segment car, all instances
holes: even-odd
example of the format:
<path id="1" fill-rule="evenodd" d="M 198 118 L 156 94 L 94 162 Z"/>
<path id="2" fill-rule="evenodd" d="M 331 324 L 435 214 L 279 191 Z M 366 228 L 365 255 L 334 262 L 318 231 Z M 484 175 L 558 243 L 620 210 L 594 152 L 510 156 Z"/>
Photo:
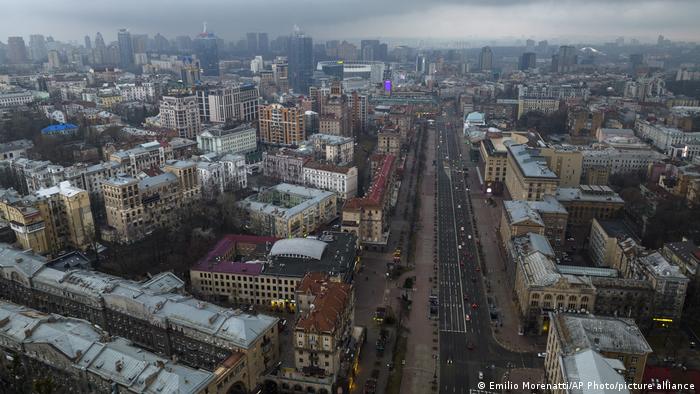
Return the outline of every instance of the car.
<path id="1" fill-rule="evenodd" d="M 468 239 L 472 240 L 470 239 L 472 239 L 472 235 L 470 233 L 468 236 Z"/>
<path id="2" fill-rule="evenodd" d="M 475 346 L 474 345 L 471 341 L 467 343 L 467 349 L 469 350 L 473 350 Z"/>
<path id="3" fill-rule="evenodd" d="M 468 295 L 465 294 L 463 298 L 465 300 L 463 301 L 468 301 L 469 298 Z"/>
<path id="4" fill-rule="evenodd" d="M 478 378 L 481 382 L 484 378 L 484 375 L 482 371 L 479 371 L 478 374 Z"/>
<path id="5" fill-rule="evenodd" d="M 476 303 L 472 303 L 471 307 L 473 308 L 471 309 L 476 309 L 478 308 L 478 304 Z"/>
<path id="6" fill-rule="evenodd" d="M 471 321 L 471 316 L 468 314 L 466 314 L 465 319 L 467 322 Z"/>
<path id="7" fill-rule="evenodd" d="M 480 267 L 478 266 L 476 266 L 475 270 L 477 271 L 475 272 L 480 272 Z"/>
<path id="8" fill-rule="evenodd" d="M 461 231 L 465 231 L 465 229 L 463 226 L 461 227 L 460 228 Z"/>
<path id="9" fill-rule="evenodd" d="M 541 358 L 545 358 L 546 356 L 546 352 L 539 352 L 538 354 L 537 352 L 537 357 Z"/>
<path id="10" fill-rule="evenodd" d="M 452 364 L 453 362 L 451 358 L 448 358 L 447 360 L 447 364 Z"/>

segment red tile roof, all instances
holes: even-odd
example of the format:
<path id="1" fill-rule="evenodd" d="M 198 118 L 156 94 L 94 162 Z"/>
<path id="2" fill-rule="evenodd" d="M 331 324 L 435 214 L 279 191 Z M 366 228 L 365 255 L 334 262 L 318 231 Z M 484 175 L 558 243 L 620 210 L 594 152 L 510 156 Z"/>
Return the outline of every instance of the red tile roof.
<path id="1" fill-rule="evenodd" d="M 315 296 L 313 309 L 300 317 L 296 324 L 296 330 L 312 331 L 322 333 L 333 333 L 341 323 L 344 311 L 350 301 L 352 288 L 349 284 L 331 281 L 327 274 L 316 272 L 306 274 L 296 291 Z"/>

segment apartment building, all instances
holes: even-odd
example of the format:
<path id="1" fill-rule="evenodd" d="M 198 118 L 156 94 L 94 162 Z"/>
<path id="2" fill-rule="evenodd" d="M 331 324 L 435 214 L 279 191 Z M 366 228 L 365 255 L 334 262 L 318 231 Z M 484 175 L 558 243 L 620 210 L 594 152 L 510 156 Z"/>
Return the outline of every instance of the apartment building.
<path id="1" fill-rule="evenodd" d="M 545 370 L 548 383 L 563 386 L 574 383 L 602 382 L 613 385 L 618 384 L 622 386 L 626 383 L 641 383 L 647 359 L 653 351 L 632 319 L 563 313 L 550 313 L 550 328 L 547 340 L 545 363 Z M 571 391 L 564 388 L 551 391 L 556 394 L 563 394 Z M 626 388 L 621 392 L 629 392 Z"/>
<path id="2" fill-rule="evenodd" d="M 339 199 L 345 201 L 355 197 L 357 193 L 357 182 L 358 174 L 357 167 L 342 167 L 310 161 L 303 168 L 303 177 L 305 186 L 317 189 L 335 192 Z"/>
<path id="3" fill-rule="evenodd" d="M 30 249 L 36 253 L 54 255 L 68 247 L 85 250 L 94 243 L 95 231 L 88 193 L 84 190 L 75 187 L 65 181 L 54 187 L 40 189 L 35 194 L 28 196 L 23 196 L 11 189 L 0 191 L 0 217 L 10 222 L 10 227 L 15 233 L 18 243 L 25 249 Z"/>
<path id="4" fill-rule="evenodd" d="M 170 272 L 159 274 L 144 282 L 136 282 L 93 271 L 79 270 L 60 271 L 46 265 L 46 260 L 38 256 L 0 245 L 0 297 L 38 310 L 87 320 L 104 328 L 111 336 L 122 336 L 149 350 L 176 358 L 186 365 L 211 371 L 223 372 L 227 369 L 233 369 L 230 373 L 243 379 L 226 382 L 229 388 L 235 385 L 247 391 L 255 387 L 259 377 L 276 363 L 279 357 L 277 318 L 261 314 L 253 315 L 217 306 L 194 298 L 184 293 L 184 283 Z"/>
<path id="5" fill-rule="evenodd" d="M 201 189 L 197 174 L 195 162 L 175 161 L 169 161 L 163 169 L 164 173 L 153 176 L 148 176 L 142 179 L 125 176 L 108 179 L 102 183 L 102 196 L 105 204 L 108 228 L 102 231 L 102 236 L 115 242 L 129 243 L 143 238 L 158 228 L 176 226 L 179 221 L 179 210 L 188 207 L 201 196 Z"/>
<path id="6" fill-rule="evenodd" d="M 543 201 L 530 201 L 516 200 L 503 202 L 503 209 L 500 227 L 500 231 L 502 242 L 506 243 L 513 237 L 529 233 L 534 233 L 545 236 L 554 249 L 557 256 L 561 256 L 566 238 L 565 234 L 567 225 L 568 214 L 565 208 L 552 196 L 544 196 Z"/>
<path id="7" fill-rule="evenodd" d="M 32 149 L 34 145 L 32 141 L 25 139 L 16 140 L 4 143 L 0 143 L 0 160 L 8 160 L 22 157 L 26 157 L 27 150 Z"/>
<path id="8" fill-rule="evenodd" d="M 260 93 L 257 87 L 253 84 L 237 84 L 210 89 L 208 96 L 209 120 L 215 123 L 225 123 L 233 120 L 249 122 L 257 120 L 258 116 L 258 108 L 260 104 Z"/>
<path id="9" fill-rule="evenodd" d="M 249 123 L 245 123 L 232 128 L 227 128 L 223 125 L 217 125 L 205 128 L 201 134 L 197 135 L 197 146 L 202 152 L 209 153 L 214 153 L 215 155 L 236 154 L 245 154 L 257 150 L 257 130 Z"/>
<path id="10" fill-rule="evenodd" d="M 356 239 L 352 234 L 335 232 L 325 232 L 316 237 L 281 239 L 275 237 L 242 235 L 228 235 L 223 237 L 206 256 L 190 268 L 190 276 L 193 292 L 216 300 L 242 305 L 255 305 L 282 311 L 295 312 L 298 301 L 295 291 L 308 271 L 316 271 L 328 273 L 333 280 L 348 283 L 352 281 L 357 260 L 355 247 Z"/>
<path id="11" fill-rule="evenodd" d="M 174 392 L 200 394 L 227 393 L 221 385 L 217 389 L 217 382 L 222 378 L 240 380 L 231 370 L 212 372 L 188 367 L 136 346 L 130 341 L 121 337 L 110 337 L 108 333 L 87 321 L 53 314 L 47 314 L 16 304 L 0 301 L 0 353 L 4 356 L 0 360 L 0 369 L 7 371 L 12 369 L 13 361 L 18 362 L 29 375 L 29 379 L 50 379 L 56 389 L 76 392 L 111 393 L 116 390 L 133 393 Z"/>
<path id="12" fill-rule="evenodd" d="M 518 107 L 518 119 L 528 112 L 539 112 L 545 114 L 551 114 L 559 110 L 560 100 L 556 98 L 534 97 L 521 97 L 517 99 Z"/>
<path id="13" fill-rule="evenodd" d="M 201 131 L 201 122 L 199 112 L 199 107 L 196 96 L 163 96 L 160 105 L 160 123 L 162 127 L 176 131 L 180 137 L 194 139 Z"/>
<path id="14" fill-rule="evenodd" d="M 314 145 L 314 150 L 317 154 L 316 158 L 333 164 L 343 166 L 352 163 L 354 158 L 354 138 L 318 133 L 310 136 L 309 140 Z"/>
<path id="15" fill-rule="evenodd" d="M 262 158 L 263 166 L 263 174 L 267 177 L 284 182 L 299 184 L 303 184 L 304 180 L 304 174 L 303 169 L 306 164 L 311 161 L 310 155 L 301 153 L 297 150 L 292 150 L 283 148 L 275 152 L 263 152 Z"/>
<path id="16" fill-rule="evenodd" d="M 622 174 L 641 171 L 646 171 L 650 164 L 662 161 L 668 157 L 651 149 L 620 149 L 606 146 L 589 149 L 584 149 L 581 151 L 583 158 L 582 165 L 583 169 L 582 172 L 584 177 L 597 168 L 605 168 L 608 174 Z"/>
<path id="17" fill-rule="evenodd" d="M 611 267 L 619 269 L 624 273 L 624 267 L 629 266 L 628 262 L 622 260 L 627 259 L 630 254 L 626 253 L 628 246 L 632 246 L 628 240 L 632 240 L 635 245 L 640 241 L 632 230 L 625 222 L 619 219 L 602 219 L 592 218 L 589 246 L 589 254 L 595 266 L 602 267 Z"/>
<path id="18" fill-rule="evenodd" d="M 696 298 L 699 294 L 698 291 L 700 283 L 700 274 L 697 267 L 700 263 L 700 250 L 694 242 L 690 240 L 682 240 L 684 241 L 666 243 L 661 251 L 662 255 L 671 263 L 679 267 L 682 273 L 689 278 L 689 286 L 688 293 L 692 293 Z"/>
<path id="19" fill-rule="evenodd" d="M 618 213 L 624 206 L 624 200 L 608 186 L 588 185 L 579 185 L 581 186 L 567 188 L 563 187 L 556 189 L 556 193 L 552 193 L 555 197 L 566 209 L 569 214 L 568 224 L 570 228 L 578 226 L 589 227 L 593 218 L 604 219 L 610 219 L 616 217 Z"/>
<path id="20" fill-rule="evenodd" d="M 109 160 L 118 164 L 123 172 L 131 176 L 135 176 L 143 170 L 154 168 L 159 168 L 164 165 L 166 159 L 166 149 L 157 141 L 151 141 L 153 142 L 143 143 L 131 149 L 125 150 L 121 150 L 114 152 L 109 156 Z"/>
<path id="21" fill-rule="evenodd" d="M 638 118 L 635 122 L 635 130 L 638 137 L 650 141 L 652 145 L 666 153 L 675 145 L 690 143 L 696 141 L 700 141 L 700 132 L 686 132 L 682 130 L 657 124 Z"/>
<path id="22" fill-rule="evenodd" d="M 559 187 L 574 187 L 580 185 L 583 165 L 583 157 L 581 152 L 574 147 L 559 145 L 550 145 L 540 150 L 540 154 L 545 158 L 548 166 L 559 178 Z"/>
<path id="23" fill-rule="evenodd" d="M 377 152 L 381 154 L 387 154 L 398 155 L 401 150 L 401 137 L 397 129 L 389 127 L 383 127 L 377 134 L 378 143 L 377 146 Z"/>
<path id="24" fill-rule="evenodd" d="M 197 176 L 201 186 L 202 194 L 210 197 L 218 193 L 229 191 L 241 190 L 247 187 L 247 171 L 245 163 L 245 157 L 240 155 L 227 154 L 221 157 L 215 157 L 207 155 L 201 156 L 199 161 L 196 162 Z"/>
<path id="25" fill-rule="evenodd" d="M 546 158 L 541 155 L 540 149 L 531 148 L 523 144 L 506 143 L 506 147 L 508 151 L 507 169 L 505 177 L 505 184 L 511 196 L 515 200 L 541 200 L 544 195 L 553 195 L 559 184 L 559 177 L 549 168 Z"/>
<path id="26" fill-rule="evenodd" d="M 368 192 L 364 197 L 357 197 L 347 200 L 343 206 L 341 227 L 343 232 L 353 233 L 364 246 L 373 249 L 384 249 L 388 241 L 390 228 L 387 218 L 394 203 L 394 188 L 395 156 L 391 155 L 379 156 L 376 169 L 373 174 L 373 180 Z"/>
<path id="27" fill-rule="evenodd" d="M 640 256 L 637 260 L 637 264 L 642 274 L 650 283 L 655 291 L 653 302 L 653 314 L 652 319 L 662 325 L 666 325 L 679 324 L 683 309 L 687 291 L 689 280 L 681 271 L 680 267 L 672 264 L 667 260 L 658 252 L 653 252 Z"/>
<path id="28" fill-rule="evenodd" d="M 251 230 L 257 234 L 275 236 L 281 238 L 305 236 L 315 231 L 321 226 L 330 222 L 337 217 L 337 197 L 335 193 L 284 183 L 277 185 L 250 196 L 237 204 L 247 213 Z"/>
<path id="29" fill-rule="evenodd" d="M 300 108 L 292 106 L 284 106 L 280 104 L 272 104 L 268 105 L 261 105 L 259 108 L 259 138 L 262 143 L 276 145 L 295 145 L 300 143 L 306 139 L 304 111 Z"/>

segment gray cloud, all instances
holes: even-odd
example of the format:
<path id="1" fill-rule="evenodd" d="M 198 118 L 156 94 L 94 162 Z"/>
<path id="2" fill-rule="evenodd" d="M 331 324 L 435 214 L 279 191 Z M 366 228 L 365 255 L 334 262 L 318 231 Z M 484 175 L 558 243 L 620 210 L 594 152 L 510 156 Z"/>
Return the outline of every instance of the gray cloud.
<path id="1" fill-rule="evenodd" d="M 169 37 L 185 34 L 193 35 L 200 30 L 202 21 L 207 21 L 211 31 L 226 39 L 238 39 L 248 31 L 268 31 L 272 36 L 289 33 L 295 23 L 318 39 L 350 37 L 408 37 L 445 38 L 476 37 L 494 38 L 503 36 L 518 37 L 607 37 L 620 35 L 653 37 L 660 33 L 676 39 L 693 39 L 700 36 L 700 27 L 696 19 L 700 12 L 700 2 L 692 0 L 558 0 L 351 0 L 260 0 L 256 1 L 192 0 L 28 0 L 24 1 L 0 0 L 0 7 L 3 11 L 0 36 L 3 40 L 10 35 L 49 34 L 60 40 L 81 39 L 83 35 L 101 31 L 107 40 L 115 40 L 117 28 L 126 27 L 136 33 L 163 34 Z"/>

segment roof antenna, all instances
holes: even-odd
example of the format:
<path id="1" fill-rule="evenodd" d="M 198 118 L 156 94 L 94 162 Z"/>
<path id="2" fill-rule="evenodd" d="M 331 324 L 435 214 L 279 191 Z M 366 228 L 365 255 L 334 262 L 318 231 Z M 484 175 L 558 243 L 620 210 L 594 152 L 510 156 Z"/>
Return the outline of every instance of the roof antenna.
<path id="1" fill-rule="evenodd" d="M 203 33 L 206 33 L 207 31 L 207 23 L 205 20 L 203 23 Z"/>

